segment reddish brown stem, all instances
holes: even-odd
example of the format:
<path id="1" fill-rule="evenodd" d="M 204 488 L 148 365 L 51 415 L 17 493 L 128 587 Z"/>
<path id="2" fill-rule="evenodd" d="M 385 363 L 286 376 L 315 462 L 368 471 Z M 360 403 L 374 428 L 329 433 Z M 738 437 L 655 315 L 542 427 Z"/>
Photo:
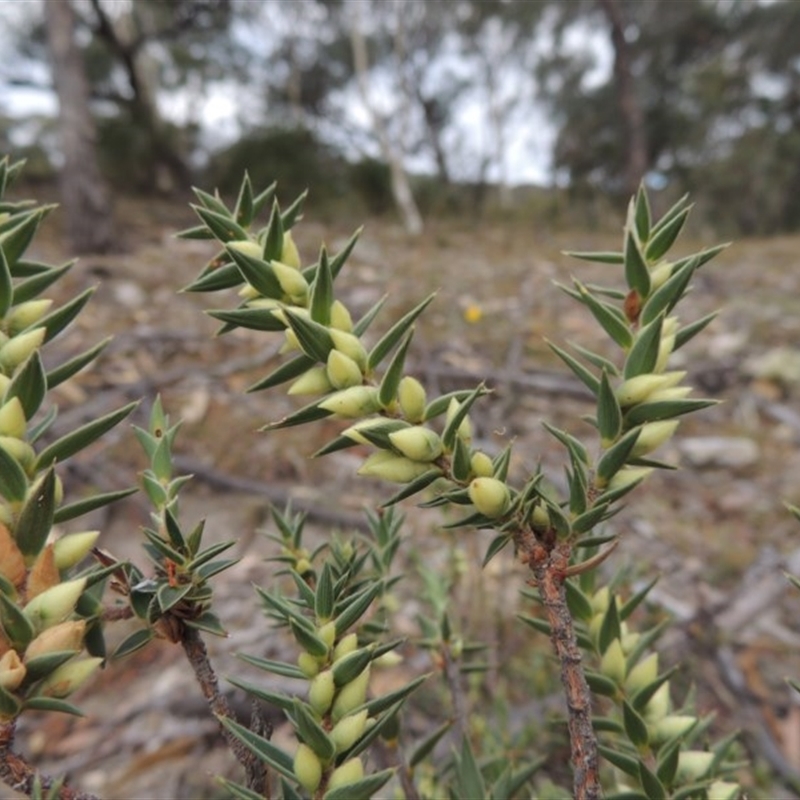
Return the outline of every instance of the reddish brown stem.
<path id="1" fill-rule="evenodd" d="M 181 644 L 197 680 L 213 714 L 235 721 L 237 720 L 225 697 L 220 691 L 217 678 L 209 659 L 205 644 L 197 631 L 184 625 L 181 636 Z M 248 788 L 263 795 L 266 789 L 266 770 L 258 758 L 227 729 L 220 726 L 221 731 L 231 751 L 239 762 L 246 769 Z"/>
<path id="2" fill-rule="evenodd" d="M 0 779 L 13 789 L 28 796 L 33 795 L 33 789 L 37 776 L 43 789 L 47 791 L 58 782 L 51 777 L 38 772 L 21 756 L 12 751 L 14 741 L 16 721 L 12 721 L 0 724 Z M 100 800 L 94 795 L 85 793 L 67 786 L 62 786 L 59 790 L 57 796 L 59 800 Z"/>
<path id="3" fill-rule="evenodd" d="M 539 543 L 532 534 L 526 533 L 518 538 L 518 546 L 522 557 L 534 574 L 551 630 L 551 640 L 561 668 L 561 679 L 565 694 L 568 716 L 568 725 L 573 771 L 573 793 L 576 800 L 596 800 L 602 796 L 599 778 L 599 767 L 596 736 L 592 724 L 591 694 L 583 671 L 581 655 L 577 643 L 573 620 L 568 608 L 564 583 L 569 564 L 570 548 L 566 543 L 556 543 L 549 549 Z"/>

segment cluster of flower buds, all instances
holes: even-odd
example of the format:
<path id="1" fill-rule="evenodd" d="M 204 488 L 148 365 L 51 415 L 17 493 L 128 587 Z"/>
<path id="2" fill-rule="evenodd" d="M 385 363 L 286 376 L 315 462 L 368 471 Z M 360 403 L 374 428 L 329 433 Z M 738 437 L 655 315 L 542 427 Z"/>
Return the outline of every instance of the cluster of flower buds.
<path id="1" fill-rule="evenodd" d="M 382 644 L 366 638 L 370 630 L 369 616 L 387 588 L 382 573 L 389 568 L 397 543 L 399 522 L 391 512 L 369 519 L 375 541 L 370 562 L 352 542 L 333 541 L 321 568 L 315 569 L 309 562 L 300 575 L 297 569 L 299 562 L 313 557 L 296 557 L 302 546 L 303 516 L 273 514 L 282 535 L 270 537 L 282 544 L 282 555 L 275 560 L 286 565 L 300 592 L 295 600 L 258 589 L 269 617 L 290 629 L 301 651 L 295 665 L 243 655 L 244 661 L 262 670 L 303 680 L 307 689 L 296 697 L 274 692 L 259 684 L 237 680 L 230 681 L 244 690 L 285 710 L 295 729 L 299 744 L 291 755 L 266 747 L 264 758 L 269 765 L 313 795 L 323 797 L 370 796 L 392 776 L 392 769 L 367 775 L 362 753 L 378 735 L 385 736 L 397 724 L 396 715 L 401 704 L 423 678 L 380 698 L 367 698 L 373 667 L 399 657 L 394 653 L 399 641 Z M 367 564 L 382 563 L 381 574 L 370 574 Z M 235 733 L 240 730 L 234 724 L 223 721 Z"/>
<path id="2" fill-rule="evenodd" d="M 357 473 L 404 485 L 387 504 L 412 495 L 437 481 L 441 492 L 448 491 L 447 501 L 474 505 L 473 521 L 478 523 L 505 518 L 513 509 L 513 494 L 505 482 L 508 458 L 504 455 L 499 461 L 472 447 L 471 405 L 485 390 L 453 392 L 430 401 L 420 381 L 402 372 L 415 321 L 433 299 L 432 295 L 405 314 L 369 349 L 362 338 L 383 303 L 378 303 L 355 323 L 347 307 L 333 295 L 333 283 L 359 237 L 357 232 L 339 253 L 329 258 L 323 246 L 317 262 L 304 268 L 289 229 L 297 217 L 302 197 L 283 214 L 275 202 L 268 226 L 251 233 L 249 229 L 256 212 L 272 199 L 272 189 L 255 197 L 246 178 L 234 209 L 228 209 L 219 198 L 198 191 L 199 204 L 195 209 L 204 224 L 181 234 L 185 237 L 215 238 L 224 247 L 189 287 L 188 291 L 215 291 L 240 285 L 241 306 L 232 310 L 213 310 L 208 312 L 223 323 L 223 331 L 238 326 L 284 333 L 282 353 L 294 356 L 250 389 L 264 389 L 289 381 L 288 394 L 313 396 L 310 404 L 267 428 L 289 427 L 330 416 L 353 422 L 336 439 L 318 451 L 317 456 L 356 445 L 371 448 Z"/>
<path id="3" fill-rule="evenodd" d="M 642 633 L 631 629 L 631 616 L 646 598 L 652 587 L 652 583 L 624 602 L 608 584 L 592 591 L 592 578 L 586 575 L 583 587 L 573 580 L 567 583 L 567 595 L 571 610 L 579 622 L 579 643 L 595 666 L 586 670 L 587 681 L 595 694 L 607 698 L 613 710 L 611 714 L 594 721 L 605 733 L 601 741 L 601 753 L 617 770 L 617 791 L 663 797 L 679 796 L 682 790 L 690 786 L 720 800 L 735 800 L 740 794 L 740 785 L 727 778 L 736 767 L 731 763 L 731 737 L 703 750 L 698 746 L 706 739 L 712 718 L 698 716 L 690 706 L 677 710 L 672 705 L 670 679 L 674 670 L 659 672 L 659 655 L 651 649 L 664 624 Z M 543 632 L 550 632 L 542 620 L 526 617 L 525 621 Z"/>
<path id="4" fill-rule="evenodd" d="M 63 700 L 86 681 L 104 658 L 98 601 L 90 589 L 106 576 L 102 569 L 76 570 L 94 548 L 99 531 L 88 531 L 56 536 L 54 525 L 98 507 L 128 492 L 108 493 L 63 506 L 63 488 L 54 466 L 88 445 L 132 411 L 132 405 L 87 424 L 40 448 L 38 441 L 56 415 L 40 413 L 48 391 L 92 361 L 102 348 L 103 343 L 46 372 L 40 354 L 42 347 L 60 333 L 80 311 L 92 292 L 85 292 L 53 311 L 51 300 L 38 296 L 66 273 L 71 265 L 56 267 L 25 259 L 25 251 L 48 208 L 4 201 L 4 191 L 22 165 L 0 160 L 0 400 L 0 717 L 13 720 L 23 709 L 75 710 Z"/>

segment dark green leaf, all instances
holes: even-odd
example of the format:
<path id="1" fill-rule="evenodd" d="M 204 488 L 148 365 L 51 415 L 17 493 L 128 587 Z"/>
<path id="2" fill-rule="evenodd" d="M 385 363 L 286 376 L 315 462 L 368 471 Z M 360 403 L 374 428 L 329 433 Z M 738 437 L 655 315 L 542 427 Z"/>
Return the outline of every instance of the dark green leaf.
<path id="1" fill-rule="evenodd" d="M 658 581 L 658 577 L 655 577 L 625 602 L 619 610 L 620 619 L 625 621 L 643 601 Z"/>
<path id="2" fill-rule="evenodd" d="M 294 708 L 294 699 L 280 692 L 270 690 L 261 685 L 234 678 L 227 678 L 226 680 L 233 685 L 243 690 L 249 694 L 270 704 L 286 712 L 292 712 Z"/>
<path id="3" fill-rule="evenodd" d="M 44 327 L 46 331 L 44 342 L 49 342 L 62 331 L 75 319 L 94 293 L 95 287 L 86 290 L 64 305 L 53 311 L 35 323 L 30 328 Z"/>
<path id="4" fill-rule="evenodd" d="M 24 660 L 26 669 L 25 680 L 29 683 L 37 681 L 45 677 L 78 653 L 78 650 L 61 651 L 51 652 L 29 659 Z"/>
<path id="5" fill-rule="evenodd" d="M 242 273 L 235 263 L 228 261 L 227 251 L 222 251 L 218 257 L 214 260 L 215 266 L 211 269 L 204 270 L 202 274 L 191 283 L 180 291 L 184 292 L 213 292 L 235 287 L 243 282 Z"/>
<path id="6" fill-rule="evenodd" d="M 564 255 L 579 259 L 598 263 L 611 264 L 624 264 L 624 254 L 620 252 L 601 251 L 591 252 L 564 251 Z"/>
<path id="7" fill-rule="evenodd" d="M 660 781 L 667 786 L 671 786 L 674 780 L 678 765 L 681 747 L 682 737 L 681 737 L 660 751 L 658 755 L 657 776 Z"/>
<path id="8" fill-rule="evenodd" d="M 694 322 L 689 324 L 678 330 L 675 337 L 675 342 L 673 352 L 679 349 L 699 333 L 716 318 L 718 312 L 713 312 Z"/>
<path id="9" fill-rule="evenodd" d="M 596 469 L 597 476 L 604 482 L 608 483 L 626 463 L 634 446 L 641 432 L 641 428 L 635 428 L 627 433 L 605 452 L 598 462 Z"/>
<path id="10" fill-rule="evenodd" d="M 644 747 L 649 741 L 647 726 L 644 720 L 626 699 L 622 701 L 623 711 L 623 723 L 627 737 L 636 747 Z"/>
<path id="11" fill-rule="evenodd" d="M 269 766 L 288 779 L 293 782 L 296 780 L 294 772 L 293 759 L 265 738 L 254 733 L 246 727 L 235 722 L 227 717 L 217 716 L 219 723 L 229 731 L 252 752 Z"/>
<path id="12" fill-rule="evenodd" d="M 248 237 L 247 231 L 234 221 L 229 212 L 223 213 L 192 204 L 191 206 L 195 212 L 207 226 L 211 231 L 216 239 L 224 243 L 235 240 L 246 240 Z"/>
<path id="13" fill-rule="evenodd" d="M 19 513 L 14 532 L 16 542 L 23 555 L 33 559 L 42 550 L 52 528 L 54 516 L 56 475 L 52 466 L 35 485 L 35 489 L 26 499 Z"/>
<path id="14" fill-rule="evenodd" d="M 330 790 L 323 795 L 323 800 L 368 800 L 394 776 L 396 769 L 390 768 L 372 774 L 352 783 Z"/>
<path id="15" fill-rule="evenodd" d="M 404 486 L 390 498 L 381 504 L 381 508 L 386 508 L 395 504 L 421 491 L 426 488 L 437 479 L 442 476 L 442 470 L 438 468 L 432 468 L 416 478 Z"/>
<path id="16" fill-rule="evenodd" d="M 609 380 L 608 374 L 603 370 L 597 396 L 597 426 L 603 443 L 615 442 L 622 429 L 622 411 L 618 400 Z"/>
<path id="17" fill-rule="evenodd" d="M 650 233 L 651 221 L 651 214 L 647 192 L 642 184 L 637 191 L 634 202 L 634 220 L 636 232 L 639 238 L 642 242 L 647 241 Z"/>
<path id="18" fill-rule="evenodd" d="M 624 754 L 604 745 L 598 745 L 598 750 L 599 754 L 613 765 L 625 773 L 638 780 L 639 778 L 639 763 L 637 759 L 631 756 Z"/>
<path id="19" fill-rule="evenodd" d="M 228 255 L 234 262 L 243 279 L 252 286 L 262 295 L 267 298 L 280 299 L 285 294 L 270 264 L 265 260 L 256 258 L 234 247 L 227 247 L 226 251 Z"/>
<path id="20" fill-rule="evenodd" d="M 303 354 L 301 354 L 277 368 L 277 369 L 264 378 L 247 388 L 247 393 L 269 389 L 293 379 L 297 377 L 315 365 L 315 360 Z"/>
<path id="21" fill-rule="evenodd" d="M 252 186 L 249 175 L 245 172 L 237 199 L 234 214 L 236 221 L 245 228 L 249 227 L 253 220 L 254 212 L 253 199 L 254 201 Z"/>
<path id="22" fill-rule="evenodd" d="M 657 363 L 662 330 L 663 316 L 659 316 L 640 330 L 626 358 L 623 372 L 624 378 L 629 379 L 644 374 L 648 374 L 653 371 Z"/>
<path id="23" fill-rule="evenodd" d="M 369 369 L 375 369 L 406 334 L 417 318 L 432 301 L 436 295 L 433 293 L 407 313 L 390 328 L 379 340 L 371 350 L 368 356 L 367 363 Z"/>
<path id="24" fill-rule="evenodd" d="M 359 320 L 354 323 L 352 333 L 355 335 L 360 337 L 367 330 L 386 302 L 388 295 L 384 295 L 381 299 L 374 304 Z"/>
<path id="25" fill-rule="evenodd" d="M 309 746 L 320 759 L 326 762 L 333 758 L 335 751 L 335 745 L 326 732 L 316 720 L 311 709 L 304 703 L 295 697 L 293 701 L 292 715 L 300 740 Z"/>
<path id="26" fill-rule="evenodd" d="M 228 795 L 235 800 L 263 800 L 265 795 L 254 791 L 242 785 L 229 780 L 218 775 L 215 780 L 218 785 L 225 789 Z M 289 800 L 285 791 L 281 795 L 284 800 Z M 284 781 L 283 786 L 290 788 Z"/>
<path id="27" fill-rule="evenodd" d="M 13 456 L 0 445 L 0 495 L 10 501 L 18 502 L 24 499 L 28 486 L 28 479 L 23 469 Z"/>
<path id="28" fill-rule="evenodd" d="M 487 798 L 486 786 L 471 747 L 466 736 L 462 742 L 461 750 L 456 757 L 455 773 L 454 777 L 457 794 L 464 798 Z"/>
<path id="29" fill-rule="evenodd" d="M 164 583 L 159 586 L 157 593 L 158 602 L 162 613 L 166 613 L 178 603 L 194 588 L 191 583 L 180 586 L 172 587 L 168 583 Z"/>
<path id="30" fill-rule="evenodd" d="M 39 409 L 47 391 L 46 378 L 38 350 L 33 352 L 17 370 L 10 384 L 6 390 L 4 401 L 6 402 L 14 396 L 18 397 L 22 406 L 26 420 L 30 420 Z"/>
<path id="31" fill-rule="evenodd" d="M 386 371 L 381 381 L 378 397 L 382 407 L 386 408 L 396 399 L 398 388 L 403 375 L 404 364 L 409 345 L 413 336 L 413 326 L 408 332 L 401 342 Z"/>
<path id="32" fill-rule="evenodd" d="M 472 406 L 479 397 L 487 393 L 485 386 L 482 382 L 462 401 L 459 402 L 459 406 L 446 423 L 441 436 L 445 448 L 452 450 L 454 446 L 459 427 L 466 418 Z"/>
<path id="33" fill-rule="evenodd" d="M 38 455 L 36 463 L 37 468 L 48 466 L 54 462 L 59 462 L 63 461 L 86 447 L 127 417 L 137 406 L 139 402 L 134 402 L 106 415 L 92 421 L 59 439 L 41 451 Z"/>
<path id="34" fill-rule="evenodd" d="M 718 404 L 719 401 L 711 399 L 679 399 L 677 400 L 645 402 L 630 409 L 625 416 L 625 422 L 627 426 L 639 425 L 649 422 L 670 419 L 700 410 Z"/>
<path id="35" fill-rule="evenodd" d="M 218 196 L 212 195 L 198 188 L 194 187 L 191 189 L 204 208 L 218 213 L 229 218 L 231 212 Z"/>
<path id="36" fill-rule="evenodd" d="M 566 598 L 570 612 L 574 618 L 584 620 L 590 620 L 594 614 L 590 600 L 580 589 L 574 581 L 567 579 L 564 583 Z"/>
<path id="37" fill-rule="evenodd" d="M 644 763 L 640 758 L 639 763 L 639 779 L 644 790 L 647 796 L 650 800 L 667 800 L 667 793 L 665 788 L 657 776 Z"/>
<path id="38" fill-rule="evenodd" d="M 284 230 L 278 202 L 274 201 L 272 207 L 270 218 L 267 229 L 264 251 L 264 259 L 269 262 L 273 260 L 280 261 L 282 255 Z"/>
<path id="39" fill-rule="evenodd" d="M 302 316 L 286 308 L 284 313 L 291 328 L 295 334 L 304 353 L 325 365 L 330 351 L 335 348 L 329 329 L 312 320 Z"/>
<path id="40" fill-rule="evenodd" d="M 600 383 L 599 379 L 583 365 L 565 351 L 548 341 L 547 344 L 567 365 L 573 372 L 587 387 L 595 396 L 598 394 Z"/>
<path id="41" fill-rule="evenodd" d="M 318 580 L 314 598 L 315 604 L 315 612 L 318 620 L 327 621 L 332 617 L 334 604 L 333 579 L 330 564 L 326 562 L 323 567 Z"/>
<path id="42" fill-rule="evenodd" d="M 302 209 L 308 194 L 308 190 L 304 190 L 292 203 L 281 216 L 282 227 L 287 231 L 290 230 L 301 217 Z"/>
<path id="43" fill-rule="evenodd" d="M 617 600 L 615 595 L 612 595 L 607 609 L 604 615 L 598 638 L 598 645 L 601 654 L 604 654 L 613 641 L 620 638 L 621 632 L 620 621 L 617 606 Z"/>
<path id="44" fill-rule="evenodd" d="M 641 250 L 637 236 L 634 231 L 629 229 L 626 236 L 625 247 L 625 276 L 628 286 L 637 292 L 640 297 L 644 298 L 649 295 L 651 286 L 650 275 L 647 262 Z"/>
<path id="45" fill-rule="evenodd" d="M 4 318 L 7 314 L 11 306 L 13 298 L 13 288 L 11 272 L 3 247 L 0 247 L 0 319 Z"/>
<path id="46" fill-rule="evenodd" d="M 354 709 L 352 713 L 366 708 L 370 717 L 374 717 L 384 712 L 393 706 L 402 702 L 422 684 L 426 680 L 430 677 L 430 673 L 419 676 L 402 687 L 365 703 L 361 707 Z"/>
<path id="47" fill-rule="evenodd" d="M 293 618 L 289 622 L 291 630 L 300 646 L 307 652 L 316 657 L 325 657 L 328 653 L 329 649 L 325 642 L 315 634 L 298 624 Z"/>
<path id="48" fill-rule="evenodd" d="M 310 317 L 314 321 L 324 326 L 330 325 L 331 319 L 331 306 L 334 300 L 333 289 L 333 278 L 326 249 L 323 245 L 320 252 L 319 265 L 316 271 L 311 291 L 309 306 Z"/>
<path id="49" fill-rule="evenodd" d="M 269 659 L 265 659 L 245 654 L 236 654 L 239 659 L 261 670 L 285 677 L 301 680 L 307 680 L 306 676 L 296 665 Z"/>
<path id="50" fill-rule="evenodd" d="M 253 217 L 257 216 L 273 199 L 277 188 L 277 182 L 273 181 L 270 185 L 256 196 L 253 201 Z"/>
<path id="51" fill-rule="evenodd" d="M 139 650 L 148 644 L 155 636 L 154 631 L 148 627 L 135 631 L 124 639 L 117 647 L 111 659 L 119 659 L 129 655 Z"/>
<path id="52" fill-rule="evenodd" d="M 0 593 L 0 624 L 6 637 L 17 650 L 23 652 L 34 637 L 36 632 L 32 623 L 19 607 L 8 598 L 4 593 Z"/>
<path id="53" fill-rule="evenodd" d="M 593 693 L 608 697 L 615 697 L 618 692 L 617 684 L 611 679 L 600 673 L 586 669 L 585 674 L 586 680 L 589 687 Z"/>
<path id="54" fill-rule="evenodd" d="M 640 322 L 645 325 L 656 319 L 661 313 L 668 314 L 683 296 L 695 271 L 699 264 L 699 259 L 695 257 L 678 269 L 673 271 L 668 280 L 663 283 L 648 299 L 641 311 Z"/>
<path id="55" fill-rule="evenodd" d="M 123 490 L 95 495 L 87 498 L 61 507 L 54 512 L 54 523 L 58 524 L 79 517 L 96 509 L 124 498 L 138 491 L 135 487 Z"/>
<path id="56" fill-rule="evenodd" d="M 497 535 L 492 541 L 488 547 L 481 566 L 484 567 L 488 564 L 491 559 L 501 551 L 512 541 L 513 537 L 511 533 L 503 533 Z"/>
<path id="57" fill-rule="evenodd" d="M 12 228 L 3 232 L 0 236 L 0 247 L 4 252 L 8 267 L 12 276 L 22 276 L 16 267 L 18 260 L 30 243 L 41 221 L 55 206 L 51 205 L 39 208 L 22 215 L 23 219 Z"/>
<path id="58" fill-rule="evenodd" d="M 645 250 L 646 257 L 652 261 L 656 261 L 666 254 L 678 237 L 691 210 L 691 204 L 670 217 L 660 220 L 648 240 Z"/>
<path id="59" fill-rule="evenodd" d="M 350 599 L 346 607 L 339 612 L 335 622 L 335 627 L 337 636 L 341 636 L 362 617 L 373 600 L 380 595 L 384 588 L 382 580 L 372 583 L 359 594 Z"/>
<path id="60" fill-rule="evenodd" d="M 608 504 L 596 504 L 594 507 L 576 517 L 572 522 L 572 529 L 575 534 L 585 534 L 594 528 L 598 523 L 607 519 Z M 609 538 L 614 538 L 612 534 Z"/>
<path id="61" fill-rule="evenodd" d="M 231 310 L 220 310 L 214 309 L 205 311 L 208 315 L 216 319 L 234 326 L 255 330 L 276 332 L 286 330 L 286 325 L 274 315 L 272 309 L 243 307 Z"/>
<path id="62" fill-rule="evenodd" d="M 228 632 L 226 631 L 218 617 L 209 611 L 206 611 L 198 616 L 185 620 L 184 623 L 191 628 L 224 638 L 228 636 Z"/>
<path id="63" fill-rule="evenodd" d="M 110 342 L 111 338 L 106 338 L 89 349 L 58 366 L 49 371 L 46 376 L 48 390 L 51 390 L 61 383 L 74 375 L 94 360 Z"/>
<path id="64" fill-rule="evenodd" d="M 18 283 L 13 290 L 13 298 L 16 305 L 35 298 L 48 287 L 56 282 L 68 272 L 73 267 L 76 262 L 73 260 L 59 267 L 48 268 L 40 274 L 34 275 Z"/>
<path id="65" fill-rule="evenodd" d="M 631 346 L 633 338 L 625 318 L 619 310 L 607 303 L 597 300 L 583 285 L 576 281 L 576 285 L 581 296 L 581 300 L 589 309 L 597 321 L 610 337 L 621 347 L 626 350 Z"/>
<path id="66" fill-rule="evenodd" d="M 331 416 L 332 412 L 322 409 L 318 407 L 319 399 L 276 422 L 265 425 L 261 430 L 275 430 L 304 424 Z"/>
<path id="67" fill-rule="evenodd" d="M 52 697 L 42 697 L 32 697 L 25 700 L 23 706 L 25 710 L 49 711 L 69 714 L 75 716 L 83 716 L 83 712 L 78 708 L 72 704 L 64 700 Z"/>

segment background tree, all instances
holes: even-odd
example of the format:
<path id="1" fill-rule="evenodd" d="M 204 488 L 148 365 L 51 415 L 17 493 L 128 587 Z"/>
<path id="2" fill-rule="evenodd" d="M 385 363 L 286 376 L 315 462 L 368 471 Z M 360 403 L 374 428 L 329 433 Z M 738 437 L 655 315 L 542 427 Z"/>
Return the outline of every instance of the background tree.
<path id="1" fill-rule="evenodd" d="M 75 18 L 70 0 L 45 4 L 45 16 L 48 44 L 52 66 L 53 79 L 59 103 L 60 131 L 64 162 L 60 175 L 68 235 L 71 247 L 77 252 L 104 252 L 111 248 L 113 241 L 112 218 L 109 189 L 99 169 L 96 153 L 96 128 L 89 101 L 89 86 L 85 71 L 82 53 L 75 41 Z"/>

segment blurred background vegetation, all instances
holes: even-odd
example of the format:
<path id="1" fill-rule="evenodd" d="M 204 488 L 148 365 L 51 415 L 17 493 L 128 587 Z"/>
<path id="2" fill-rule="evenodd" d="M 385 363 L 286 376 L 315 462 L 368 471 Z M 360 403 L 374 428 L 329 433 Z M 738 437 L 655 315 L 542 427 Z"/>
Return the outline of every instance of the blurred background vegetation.
<path id="1" fill-rule="evenodd" d="M 664 206 L 688 190 L 704 213 L 699 221 L 719 236 L 759 235 L 798 230 L 800 217 L 800 3 L 790 0 L 457 0 L 429 3 L 422 0 L 170 0 L 65 0 L 58 2 L 0 0 L 0 149 L 29 157 L 28 180 L 51 181 L 59 170 L 73 186 L 70 205 L 84 217 L 109 215 L 108 193 L 181 194 L 194 182 L 231 192 L 246 167 L 258 186 L 277 177 L 288 196 L 313 184 L 314 213 L 396 214 L 413 233 L 432 215 L 537 214 L 554 224 L 600 225 L 644 178 Z M 77 250 L 101 250 L 113 241 L 110 224 L 94 224 L 91 236 L 70 224 Z"/>

